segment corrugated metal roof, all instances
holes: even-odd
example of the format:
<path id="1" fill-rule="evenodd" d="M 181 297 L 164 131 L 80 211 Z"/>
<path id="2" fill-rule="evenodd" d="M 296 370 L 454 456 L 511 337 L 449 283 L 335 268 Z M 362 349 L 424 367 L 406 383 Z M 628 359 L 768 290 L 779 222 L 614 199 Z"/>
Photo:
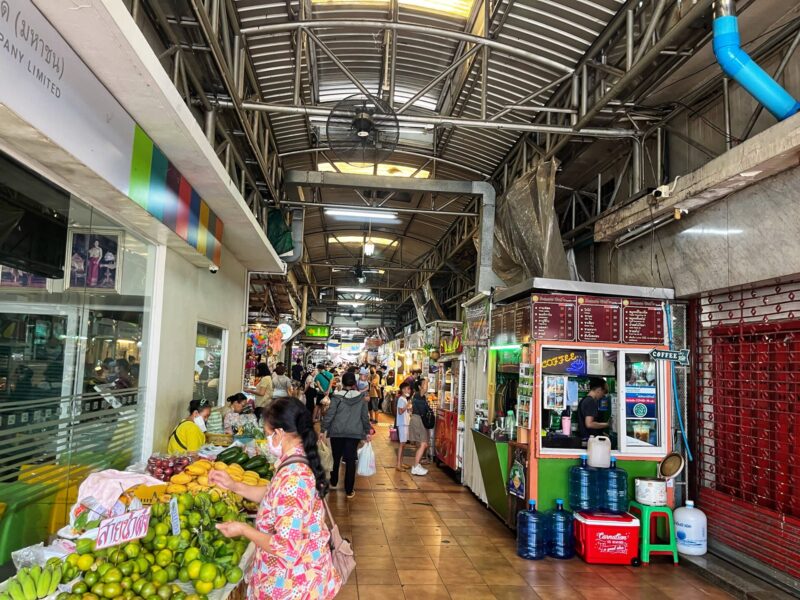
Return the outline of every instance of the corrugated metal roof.
<path id="1" fill-rule="evenodd" d="M 618 10 L 624 0 L 502 0 L 494 20 L 494 40 L 554 61 L 553 67 L 492 51 L 488 67 L 487 112 L 489 117 L 557 79 L 573 67 Z M 458 58 L 465 44 L 437 33 L 437 29 L 468 32 L 468 19 L 412 9 L 401 4 L 398 21 L 430 28 L 430 32 L 398 32 L 394 107 L 401 105 Z M 517 132 L 481 129 L 439 128 L 437 143 L 438 157 L 455 164 L 437 163 L 437 178 L 477 179 L 476 171 L 486 176 L 494 171 L 520 136 Z M 247 41 L 265 102 L 278 104 L 293 103 L 294 55 L 291 33 L 252 33 Z M 383 72 L 385 33 L 380 30 L 342 28 L 314 30 L 318 37 L 372 93 L 377 95 Z M 271 115 L 271 121 L 286 169 L 316 169 L 316 160 L 324 160 L 317 152 L 301 153 L 317 146 L 325 147 L 324 118 L 289 115 Z M 380 226 L 382 231 L 404 237 L 403 262 L 411 263 L 425 253 L 452 219 L 420 215 L 401 215 L 399 225 Z M 307 213 L 306 240 L 312 262 L 328 259 L 352 260 L 352 253 L 340 245 L 324 244 L 329 232 L 358 233 L 365 229 L 359 224 L 334 223 L 313 209 Z M 289 22 L 299 14 L 298 0 L 235 0 L 242 28 Z M 315 51 L 318 105 L 330 106 L 359 90 L 319 48 Z M 372 1 L 365 3 L 312 3 L 311 20 L 391 20 L 389 3 Z M 476 119 L 481 118 L 480 63 L 477 59 L 449 115 Z M 433 152 L 433 136 L 429 128 L 412 135 L 401 132 L 400 149 L 411 150 L 424 156 L 395 153 L 390 162 L 420 167 Z M 434 115 L 442 107 L 446 78 L 407 111 L 406 115 Z M 322 190 L 323 201 L 353 204 L 361 201 L 343 190 Z M 308 66 L 304 61 L 302 97 L 305 105 L 314 105 Z M 466 198 L 454 202 L 447 210 L 465 206 Z M 499 120 L 518 120 L 522 115 L 507 115 Z M 542 94 L 535 102 L 545 104 L 549 94 Z M 410 206 L 417 206 L 421 199 L 414 198 Z M 453 165 L 462 165 L 475 171 L 464 170 Z"/>

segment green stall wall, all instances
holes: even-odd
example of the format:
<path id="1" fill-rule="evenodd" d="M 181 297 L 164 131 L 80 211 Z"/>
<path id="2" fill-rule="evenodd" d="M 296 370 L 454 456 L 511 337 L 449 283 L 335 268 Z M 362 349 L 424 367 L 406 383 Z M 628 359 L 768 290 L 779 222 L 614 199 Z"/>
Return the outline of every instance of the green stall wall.
<path id="1" fill-rule="evenodd" d="M 570 509 L 568 494 L 568 480 L 570 467 L 580 464 L 580 459 L 555 459 L 539 458 L 538 463 L 538 487 L 536 501 L 538 510 L 549 510 L 555 507 L 555 501 L 559 498 L 563 499 L 566 508 Z M 635 486 L 635 477 L 657 477 L 658 461 L 627 461 L 618 459 L 617 467 L 626 471 L 628 475 L 628 486 L 629 498 L 633 501 Z"/>

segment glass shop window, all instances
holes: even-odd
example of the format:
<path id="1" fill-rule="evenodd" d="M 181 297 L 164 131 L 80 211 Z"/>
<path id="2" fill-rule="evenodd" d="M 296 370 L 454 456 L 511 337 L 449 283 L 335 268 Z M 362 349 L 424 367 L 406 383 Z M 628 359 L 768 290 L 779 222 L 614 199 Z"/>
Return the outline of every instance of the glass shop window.
<path id="1" fill-rule="evenodd" d="M 219 405 L 224 401 L 223 394 L 224 386 L 221 382 L 222 378 L 225 340 L 225 329 L 202 323 L 198 323 L 197 328 L 195 358 L 193 400 L 206 399 L 213 405 Z"/>

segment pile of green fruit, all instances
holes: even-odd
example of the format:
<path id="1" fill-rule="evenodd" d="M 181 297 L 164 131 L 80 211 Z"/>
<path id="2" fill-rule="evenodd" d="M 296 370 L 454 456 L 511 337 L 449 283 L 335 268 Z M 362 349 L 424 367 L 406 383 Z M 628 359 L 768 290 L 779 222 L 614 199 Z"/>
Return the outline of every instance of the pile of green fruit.
<path id="1" fill-rule="evenodd" d="M 214 527 L 217 522 L 245 519 L 233 502 L 212 491 L 197 494 L 183 493 L 177 497 L 181 530 L 178 535 L 172 535 L 169 504 L 159 503 L 152 505 L 148 532 L 145 537 L 111 548 L 96 550 L 92 539 L 79 539 L 76 544 L 76 552 L 68 556 L 62 566 L 46 567 L 52 573 L 47 579 L 47 592 L 53 593 L 58 582 L 72 583 L 71 592 L 57 595 L 58 600 L 204 600 L 211 591 L 240 581 L 243 575 L 239 564 L 248 544 L 244 538 L 227 539 Z M 40 600 L 45 595 L 28 595 L 30 587 L 30 573 L 21 571 L 17 576 L 22 595 L 0 596 L 0 600 Z M 196 594 L 186 594 L 179 584 L 193 584 Z M 44 591 L 43 574 L 38 579 Z"/>
<path id="2" fill-rule="evenodd" d="M 62 579 L 62 564 L 60 559 L 54 557 L 42 568 L 38 565 L 31 568 L 21 568 L 15 577 L 9 580 L 6 593 L 0 593 L 0 600 L 34 600 L 41 599 L 55 592 Z"/>

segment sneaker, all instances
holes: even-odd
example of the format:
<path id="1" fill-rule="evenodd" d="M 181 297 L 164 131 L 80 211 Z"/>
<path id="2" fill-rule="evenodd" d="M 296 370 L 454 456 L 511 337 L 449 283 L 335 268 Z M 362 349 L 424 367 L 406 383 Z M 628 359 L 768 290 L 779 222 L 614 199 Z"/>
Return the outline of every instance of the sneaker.
<path id="1" fill-rule="evenodd" d="M 412 475 L 419 476 L 424 476 L 429 472 L 420 465 L 415 465 L 410 471 Z"/>
<path id="2" fill-rule="evenodd" d="M 333 490 L 337 489 L 338 483 L 330 483 L 329 485 L 329 489 Z"/>
<path id="3" fill-rule="evenodd" d="M 355 491 L 351 492 L 346 495 L 347 499 L 351 499 L 354 498 L 355 494 Z"/>

